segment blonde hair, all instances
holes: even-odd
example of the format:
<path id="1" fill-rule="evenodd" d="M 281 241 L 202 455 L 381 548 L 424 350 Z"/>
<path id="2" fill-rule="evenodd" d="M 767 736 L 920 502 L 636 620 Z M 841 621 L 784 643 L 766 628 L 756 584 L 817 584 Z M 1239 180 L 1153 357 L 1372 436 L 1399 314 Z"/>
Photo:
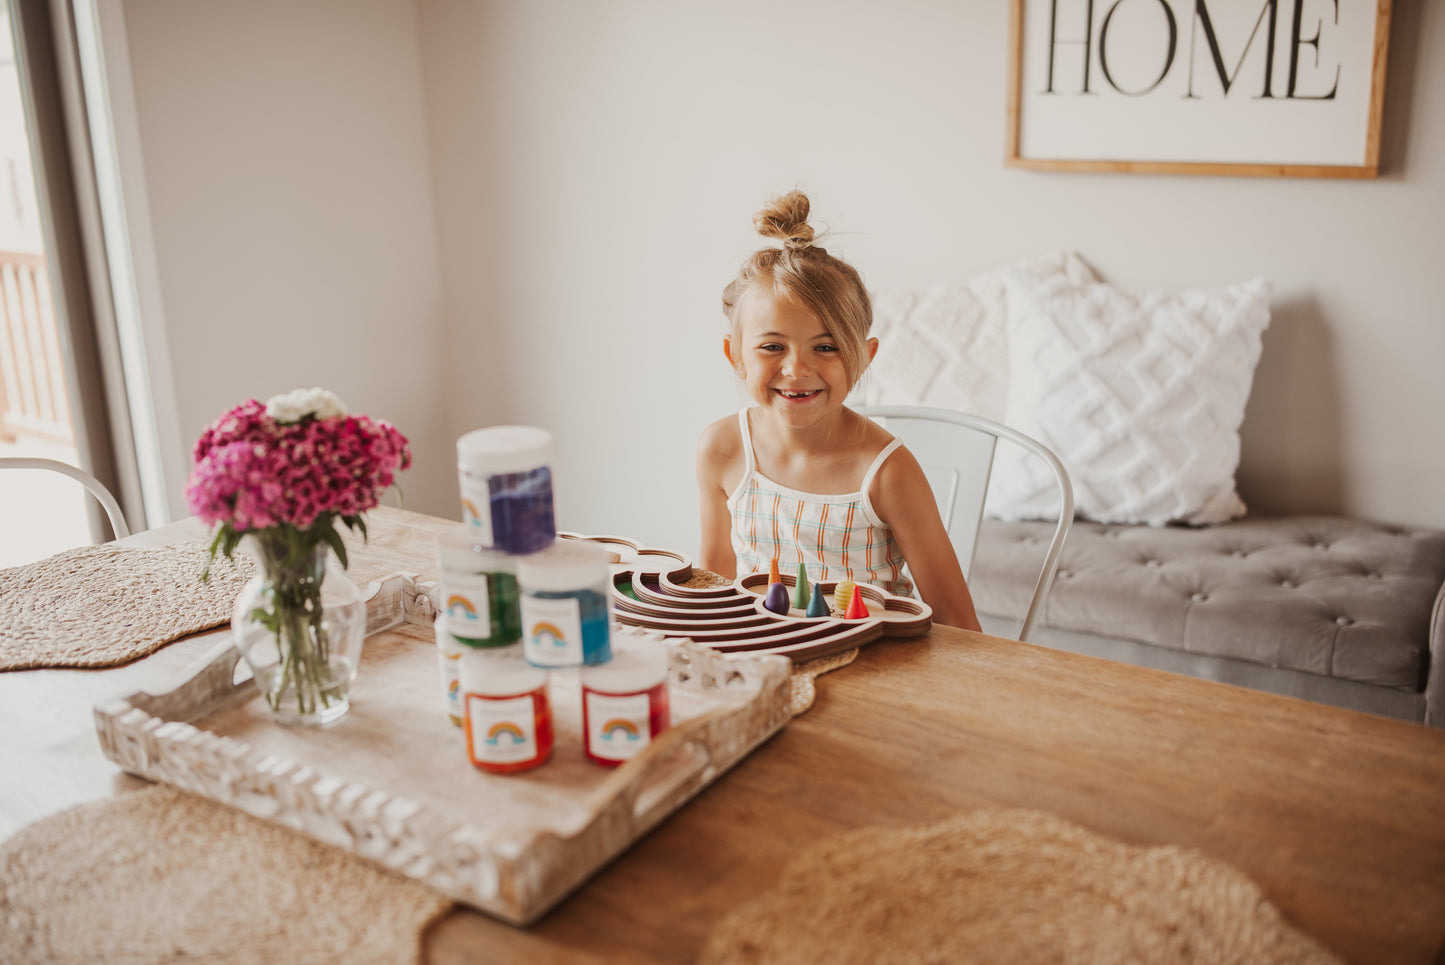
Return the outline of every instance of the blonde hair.
<path id="1" fill-rule="evenodd" d="M 755 228 L 765 237 L 782 240 L 782 247 L 766 247 L 754 252 L 722 294 L 723 309 L 731 324 L 733 343 L 740 342 L 740 304 L 748 291 L 756 289 L 775 298 L 787 300 L 813 311 L 835 343 L 851 387 L 856 383 L 869 362 L 867 341 L 872 321 L 871 302 L 857 270 L 814 243 L 815 231 L 808 222 L 810 202 L 804 193 L 796 190 L 773 200 L 753 218 Z"/>

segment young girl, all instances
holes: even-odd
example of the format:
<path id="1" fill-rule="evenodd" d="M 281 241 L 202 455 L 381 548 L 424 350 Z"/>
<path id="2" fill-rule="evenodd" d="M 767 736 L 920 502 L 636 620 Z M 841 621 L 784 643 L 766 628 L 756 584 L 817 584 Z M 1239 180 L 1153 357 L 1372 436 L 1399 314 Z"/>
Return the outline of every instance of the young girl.
<path id="1" fill-rule="evenodd" d="M 845 406 L 846 397 L 877 351 L 877 340 L 868 336 L 872 321 L 871 302 L 856 270 L 813 243 L 807 196 L 795 191 L 771 203 L 753 219 L 760 234 L 783 243 L 756 251 L 722 295 L 731 328 L 722 348 L 755 406 L 708 426 L 699 442 L 697 467 L 701 496 L 701 566 L 726 576 L 766 570 L 775 556 L 785 571 L 804 563 L 810 580 L 867 582 L 906 596 L 914 589 L 903 569 L 905 562 L 936 622 L 978 631 L 979 625 L 971 596 L 925 475 L 913 455 L 881 427 Z"/>

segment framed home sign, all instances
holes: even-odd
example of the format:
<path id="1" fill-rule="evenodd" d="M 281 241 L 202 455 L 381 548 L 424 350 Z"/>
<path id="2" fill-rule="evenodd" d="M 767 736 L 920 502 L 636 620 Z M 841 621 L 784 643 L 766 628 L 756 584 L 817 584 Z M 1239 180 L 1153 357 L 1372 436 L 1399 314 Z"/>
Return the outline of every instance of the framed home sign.
<path id="1" fill-rule="evenodd" d="M 1022 168 L 1128 172 L 1363 178 L 1377 176 L 1391 0 L 1012 0 L 1007 164 Z"/>

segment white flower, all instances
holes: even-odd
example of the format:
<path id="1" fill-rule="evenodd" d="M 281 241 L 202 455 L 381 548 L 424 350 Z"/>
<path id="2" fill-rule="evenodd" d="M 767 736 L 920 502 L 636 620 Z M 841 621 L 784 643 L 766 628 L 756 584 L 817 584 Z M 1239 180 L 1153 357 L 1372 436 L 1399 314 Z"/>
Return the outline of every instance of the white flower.
<path id="1" fill-rule="evenodd" d="M 309 416 L 319 419 L 348 415 L 347 406 L 337 395 L 318 386 L 308 389 L 298 389 L 270 398 L 266 403 L 266 411 L 268 416 L 280 423 L 296 423 Z"/>

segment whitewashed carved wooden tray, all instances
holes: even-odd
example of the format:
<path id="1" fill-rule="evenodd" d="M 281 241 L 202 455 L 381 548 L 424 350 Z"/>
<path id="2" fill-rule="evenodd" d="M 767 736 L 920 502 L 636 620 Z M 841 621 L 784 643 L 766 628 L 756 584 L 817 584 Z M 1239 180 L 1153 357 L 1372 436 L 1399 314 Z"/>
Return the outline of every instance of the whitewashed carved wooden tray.
<path id="1" fill-rule="evenodd" d="M 689 641 L 672 641 L 669 687 L 674 726 L 637 757 L 610 772 L 587 761 L 582 752 L 579 686 L 575 672 L 553 672 L 551 684 L 556 744 L 552 760 L 536 770 L 509 776 L 486 775 L 468 764 L 463 733 L 444 714 L 432 627 L 437 585 L 402 573 L 371 585 L 367 637 L 348 715 L 326 728 L 292 728 L 273 722 L 227 636 L 164 694 L 135 693 L 94 709 L 103 753 L 130 773 L 188 790 L 358 854 L 427 884 L 458 901 L 515 925 L 531 923 L 788 722 L 791 662 L 778 654 L 725 655 Z"/>

